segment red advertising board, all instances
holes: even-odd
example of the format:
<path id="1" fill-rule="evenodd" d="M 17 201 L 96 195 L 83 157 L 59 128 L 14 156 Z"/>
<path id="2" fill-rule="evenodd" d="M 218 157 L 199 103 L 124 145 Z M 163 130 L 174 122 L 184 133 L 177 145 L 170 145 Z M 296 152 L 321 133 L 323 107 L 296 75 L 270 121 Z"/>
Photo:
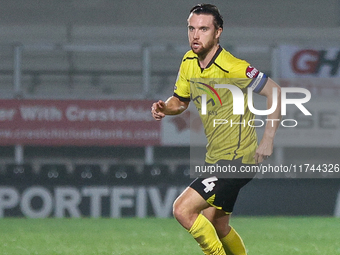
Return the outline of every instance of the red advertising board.
<path id="1" fill-rule="evenodd" d="M 73 145 L 77 146 L 92 145 L 100 146 L 123 145 L 135 145 L 139 146 L 152 145 L 159 145 L 161 138 L 160 123 L 152 118 L 150 111 L 152 101 L 142 100 L 18 100 L 15 99 L 11 100 L 0 100 L 0 145 L 12 145 L 16 144 L 31 145 Z"/>

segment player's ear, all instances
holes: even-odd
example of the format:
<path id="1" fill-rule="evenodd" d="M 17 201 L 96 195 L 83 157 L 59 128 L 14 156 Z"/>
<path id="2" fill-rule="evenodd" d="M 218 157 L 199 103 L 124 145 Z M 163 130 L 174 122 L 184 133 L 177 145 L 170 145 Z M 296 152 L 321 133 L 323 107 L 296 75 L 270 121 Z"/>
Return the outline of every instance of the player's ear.
<path id="1" fill-rule="evenodd" d="M 216 33 L 215 38 L 218 39 L 220 37 L 223 30 L 220 26 L 217 30 L 216 28 L 216 32 L 214 33 Z"/>

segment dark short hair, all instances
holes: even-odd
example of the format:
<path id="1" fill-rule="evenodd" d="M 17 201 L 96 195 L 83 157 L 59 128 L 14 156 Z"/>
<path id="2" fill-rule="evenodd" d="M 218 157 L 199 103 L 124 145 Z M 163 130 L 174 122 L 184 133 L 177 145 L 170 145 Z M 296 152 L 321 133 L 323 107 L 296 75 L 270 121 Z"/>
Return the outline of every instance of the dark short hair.
<path id="1" fill-rule="evenodd" d="M 213 16 L 214 18 L 214 24 L 216 29 L 220 28 L 219 27 L 223 29 L 223 18 L 220 13 L 218 9 L 215 5 L 209 4 L 205 4 L 201 3 L 203 4 L 198 4 L 193 7 L 190 11 L 190 14 L 209 14 Z"/>

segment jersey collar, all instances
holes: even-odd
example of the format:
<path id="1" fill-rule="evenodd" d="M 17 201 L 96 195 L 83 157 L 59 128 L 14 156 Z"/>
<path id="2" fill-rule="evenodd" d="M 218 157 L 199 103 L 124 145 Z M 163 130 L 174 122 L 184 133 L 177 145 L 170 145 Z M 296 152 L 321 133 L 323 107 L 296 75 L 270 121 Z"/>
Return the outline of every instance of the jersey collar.
<path id="1" fill-rule="evenodd" d="M 222 48 L 219 44 L 219 47 L 213 57 L 205 68 L 201 68 L 200 66 L 202 73 L 204 71 L 202 70 L 209 68 L 214 62 L 222 50 Z M 198 64 L 200 67 L 199 62 L 198 60 Z"/>

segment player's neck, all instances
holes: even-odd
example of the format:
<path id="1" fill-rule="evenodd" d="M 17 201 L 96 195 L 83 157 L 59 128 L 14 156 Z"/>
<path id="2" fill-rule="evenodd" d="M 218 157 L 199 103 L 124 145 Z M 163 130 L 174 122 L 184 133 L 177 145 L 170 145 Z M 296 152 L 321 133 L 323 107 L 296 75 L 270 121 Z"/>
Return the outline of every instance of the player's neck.
<path id="1" fill-rule="evenodd" d="M 203 69 L 206 68 L 214 56 L 219 47 L 219 44 L 216 44 L 208 53 L 204 55 L 198 56 L 199 60 L 200 67 Z"/>

